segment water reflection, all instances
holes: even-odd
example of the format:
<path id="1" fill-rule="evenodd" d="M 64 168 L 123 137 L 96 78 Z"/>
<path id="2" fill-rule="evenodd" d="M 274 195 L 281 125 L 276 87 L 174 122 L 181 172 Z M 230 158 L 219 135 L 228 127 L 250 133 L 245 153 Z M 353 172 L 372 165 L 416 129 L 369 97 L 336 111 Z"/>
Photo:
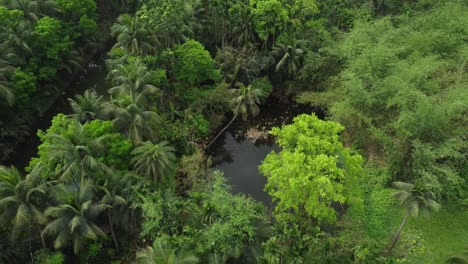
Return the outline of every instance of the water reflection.
<path id="1" fill-rule="evenodd" d="M 299 114 L 316 112 L 318 116 L 323 117 L 322 112 L 317 109 L 295 104 L 291 102 L 280 102 L 277 100 L 271 100 L 262 106 L 262 111 L 258 117 L 244 121 L 238 120 L 224 133 L 212 147 L 209 153 L 212 157 L 214 169 L 222 170 L 229 184 L 232 185 L 234 193 L 243 193 L 252 197 L 258 201 L 262 202 L 269 207 L 271 206 L 271 200 L 268 194 L 263 191 L 267 179 L 258 171 L 258 167 L 267 154 L 273 151 L 279 151 L 280 147 L 274 142 L 274 137 L 270 136 L 256 140 L 247 137 L 249 131 L 253 130 L 257 132 L 266 134 L 275 126 L 279 127 L 283 125 L 291 123 L 293 118 Z"/>
<path id="2" fill-rule="evenodd" d="M 232 185 L 234 193 L 244 193 L 253 197 L 253 198 L 266 204 L 270 204 L 270 198 L 263 190 L 266 180 L 264 176 L 259 173 L 258 168 L 262 161 L 271 150 L 279 151 L 280 147 L 276 144 L 272 145 L 258 143 L 254 144 L 247 139 L 237 141 L 232 134 L 229 132 L 225 134 L 224 143 L 218 155 L 213 160 L 215 169 L 222 170 L 230 185 Z"/>

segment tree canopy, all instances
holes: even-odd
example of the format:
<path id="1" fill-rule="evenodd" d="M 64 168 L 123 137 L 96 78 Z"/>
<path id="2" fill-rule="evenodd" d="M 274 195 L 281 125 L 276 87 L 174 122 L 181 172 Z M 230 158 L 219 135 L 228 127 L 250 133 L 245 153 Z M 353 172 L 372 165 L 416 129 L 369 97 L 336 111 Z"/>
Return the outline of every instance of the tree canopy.
<path id="1" fill-rule="evenodd" d="M 342 204 L 356 202 L 357 194 L 356 184 L 362 171 L 362 157 L 356 154 L 352 154 L 350 150 L 343 147 L 343 143 L 340 141 L 339 134 L 344 128 L 337 123 L 318 119 L 315 115 L 301 115 L 296 117 L 291 125 L 286 125 L 281 128 L 274 128 L 270 133 L 277 137 L 276 141 L 283 148 L 279 153 L 273 152 L 267 156 L 260 167 L 260 171 L 268 178 L 265 188 L 277 203 L 275 210 L 277 219 L 281 221 L 294 221 L 303 218 L 315 219 L 319 222 L 332 223 L 336 221 L 336 213 L 332 203 Z"/>

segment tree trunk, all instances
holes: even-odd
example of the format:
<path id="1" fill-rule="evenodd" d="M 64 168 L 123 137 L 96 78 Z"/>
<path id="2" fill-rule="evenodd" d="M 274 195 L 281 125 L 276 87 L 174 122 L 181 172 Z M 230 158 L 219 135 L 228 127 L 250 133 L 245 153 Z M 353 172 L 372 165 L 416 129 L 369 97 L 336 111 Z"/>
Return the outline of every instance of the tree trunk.
<path id="1" fill-rule="evenodd" d="M 398 240 L 401 233 L 402 229 L 406 222 L 409 216 L 409 213 L 407 212 L 397 232 L 390 247 L 388 251 L 388 254 L 390 254 L 395 246 Z"/>
<path id="2" fill-rule="evenodd" d="M 209 148 L 216 140 L 233 122 L 236 119 L 237 115 L 238 114 L 235 114 L 231 121 L 218 133 L 212 141 L 208 144 L 206 148 Z"/>
<path id="3" fill-rule="evenodd" d="M 111 209 L 109 207 L 107 214 L 108 212 L 108 219 L 110 227 L 110 229 L 115 246 L 115 247 L 118 252 L 119 248 L 118 243 L 116 238 L 113 226 L 111 213 Z"/>
<path id="4" fill-rule="evenodd" d="M 45 250 L 46 247 L 46 244 L 43 236 L 42 235 L 41 229 L 38 227 L 39 234 L 41 241 L 42 246 Z"/>

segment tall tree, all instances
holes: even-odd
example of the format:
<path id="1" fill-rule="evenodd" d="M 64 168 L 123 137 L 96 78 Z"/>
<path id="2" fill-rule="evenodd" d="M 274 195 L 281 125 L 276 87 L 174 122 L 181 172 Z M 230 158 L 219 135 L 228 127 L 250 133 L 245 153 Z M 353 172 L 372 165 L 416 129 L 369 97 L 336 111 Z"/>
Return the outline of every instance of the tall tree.
<path id="1" fill-rule="evenodd" d="M 286 45 L 277 43 L 273 48 L 271 53 L 276 60 L 276 64 L 275 69 L 276 72 L 285 71 L 288 78 L 292 78 L 296 75 L 300 68 L 302 64 L 302 60 L 304 56 L 304 50 L 300 48 L 301 42 L 297 41 L 292 45 Z"/>
<path id="2" fill-rule="evenodd" d="M 142 185 L 139 181 L 142 179 L 134 173 L 130 172 L 121 173 L 115 172 L 105 181 L 103 185 L 98 187 L 105 193 L 102 197 L 101 202 L 110 206 L 106 211 L 109 227 L 116 249 L 119 250 L 119 245 L 116 233 L 116 228 L 130 232 L 134 232 L 134 228 L 138 225 L 138 218 L 132 205 L 128 198 L 132 196 L 133 191 L 138 189 Z"/>
<path id="3" fill-rule="evenodd" d="M 402 182 L 394 182 L 393 184 L 398 190 L 393 195 L 399 202 L 403 207 L 405 211 L 405 216 L 389 248 L 388 253 L 390 254 L 397 242 L 400 236 L 402 230 L 409 216 L 417 217 L 421 213 L 428 216 L 431 210 L 436 212 L 440 209 L 441 205 L 435 201 L 435 195 L 427 186 L 418 184 L 413 184 Z"/>
<path id="4" fill-rule="evenodd" d="M 103 96 L 99 96 L 94 90 L 86 90 L 83 95 L 76 95 L 75 100 L 70 98 L 68 99 L 74 114 L 70 115 L 72 116 L 81 123 L 83 123 L 97 119 L 103 119 L 107 116 L 108 106 L 104 100 Z"/>
<path id="5" fill-rule="evenodd" d="M 136 15 L 146 23 L 151 30 L 157 34 L 159 41 L 158 49 L 165 50 L 181 44 L 183 43 L 193 36 L 193 29 L 196 25 L 193 14 L 193 9 L 190 1 L 178 0 L 150 0 L 145 2 L 145 3 L 136 14 Z"/>
<path id="6" fill-rule="evenodd" d="M 357 202 L 357 181 L 362 171 L 362 157 L 345 148 L 340 140 L 339 133 L 345 128 L 336 122 L 319 120 L 314 114 L 310 115 L 303 114 L 295 117 L 292 124 L 286 125 L 281 128 L 274 127 L 270 133 L 277 137 L 276 142 L 283 148 L 279 153 L 271 152 L 263 161 L 259 169 L 267 178 L 265 189 L 277 203 L 275 207 L 275 217 L 278 221 L 286 224 L 291 222 L 303 227 L 316 223 L 335 223 L 337 214 L 332 205 L 333 203 L 352 204 Z"/>
<path id="7" fill-rule="evenodd" d="M 54 241 L 54 248 L 59 249 L 72 245 L 74 254 L 78 255 L 88 240 L 96 240 L 106 237 L 105 233 L 101 230 L 95 222 L 96 217 L 102 213 L 111 206 L 96 201 L 94 194 L 95 187 L 91 181 L 82 179 L 78 190 L 75 186 L 59 184 L 52 190 L 57 204 L 50 207 L 45 210 L 45 215 L 51 219 L 42 232 L 42 237 L 53 237 Z"/>
<path id="8" fill-rule="evenodd" d="M 260 38 L 263 42 L 264 49 L 269 49 L 275 45 L 277 37 L 280 35 L 285 28 L 286 24 L 289 23 L 288 10 L 283 6 L 282 1 L 276 0 L 250 0 L 249 2 L 251 7 L 254 18 L 256 30 Z"/>
<path id="9" fill-rule="evenodd" d="M 38 225 L 46 223 L 46 219 L 43 214 L 41 206 L 44 201 L 40 199 L 46 197 L 46 190 L 42 182 L 42 177 L 35 172 L 23 177 L 16 168 L 10 167 L 0 166 L 0 224 L 12 227 L 11 232 L 11 239 L 16 242 L 25 231 L 30 236 L 35 233 L 36 235 L 39 229 Z"/>
<path id="10" fill-rule="evenodd" d="M 167 178 L 174 169 L 175 165 L 176 158 L 174 154 L 175 149 L 167 144 L 169 143 L 165 141 L 156 144 L 146 141 L 140 146 L 135 149 L 132 153 L 133 157 L 132 162 L 134 164 L 136 172 L 146 176 L 152 178 L 155 183 L 159 182 L 165 178 Z"/>
<path id="11" fill-rule="evenodd" d="M 45 147 L 47 151 L 49 159 L 55 163 L 60 164 L 54 172 L 60 181 L 67 183 L 72 183 L 77 189 L 81 188 L 79 183 L 82 177 L 86 176 L 87 177 L 101 175 L 110 175 L 111 171 L 109 167 L 99 160 L 99 151 L 102 146 L 101 142 L 102 138 L 97 138 L 89 139 L 87 136 L 83 126 L 76 122 L 71 128 L 74 134 L 69 135 L 64 135 L 52 133 L 45 136 L 49 143 Z"/>
<path id="12" fill-rule="evenodd" d="M 2 67 L 2 69 L 0 69 L 0 97 L 1 97 L 6 101 L 9 106 L 13 106 L 15 98 L 15 96 L 9 80 L 8 81 L 7 73 L 8 75 L 7 69 L 8 65 L 4 65 L 0 62 L 0 67 Z"/>
<path id="13" fill-rule="evenodd" d="M 155 112 L 151 110 L 147 110 L 145 97 L 143 94 L 139 94 L 136 99 L 136 101 L 133 101 L 127 97 L 121 97 L 113 101 L 113 107 L 110 109 L 113 117 L 113 125 L 121 131 L 136 145 L 148 140 L 152 141 L 156 140 L 156 128 L 160 121 L 160 116 Z"/>
<path id="14" fill-rule="evenodd" d="M 32 55 L 31 42 L 33 36 L 32 25 L 30 21 L 24 19 L 24 15 L 22 11 L 16 10 L 9 10 L 4 7 L 0 6 L 0 50 L 3 54 L 3 56 L 7 55 L 10 59 L 14 58 L 16 61 L 15 66 L 24 65 L 29 57 Z"/>
<path id="15" fill-rule="evenodd" d="M 122 94 L 130 96 L 131 101 L 134 102 L 137 100 L 137 96 L 141 94 L 157 94 L 160 90 L 152 84 L 154 72 L 148 70 L 145 64 L 139 59 L 134 59 L 128 61 L 125 63 L 117 65 L 115 67 L 109 74 L 109 76 L 112 80 L 114 87 L 109 89 L 109 93 L 113 94 Z"/>
<path id="16" fill-rule="evenodd" d="M 157 48 L 159 41 L 157 37 L 153 32 L 154 31 L 148 29 L 148 25 L 142 20 L 137 16 L 133 16 L 126 14 L 118 17 L 117 22 L 111 28 L 112 35 L 117 38 L 117 43 L 113 46 L 121 48 L 127 52 L 132 55 L 138 55 L 153 54 L 157 52 Z"/>

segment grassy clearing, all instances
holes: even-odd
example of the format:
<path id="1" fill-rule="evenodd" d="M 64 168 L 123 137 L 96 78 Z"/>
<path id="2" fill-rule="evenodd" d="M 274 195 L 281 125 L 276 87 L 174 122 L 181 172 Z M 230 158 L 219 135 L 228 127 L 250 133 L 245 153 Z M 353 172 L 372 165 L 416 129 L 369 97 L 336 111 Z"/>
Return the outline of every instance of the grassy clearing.
<path id="1" fill-rule="evenodd" d="M 429 219 L 421 216 L 410 220 L 403 232 L 406 232 L 405 238 L 412 246 L 414 253 L 409 256 L 406 263 L 417 264 L 439 264 L 443 263 L 447 257 L 455 253 L 460 253 L 464 248 L 468 247 L 468 210 L 459 208 L 449 207 L 446 206 L 437 213 L 433 213 Z"/>

